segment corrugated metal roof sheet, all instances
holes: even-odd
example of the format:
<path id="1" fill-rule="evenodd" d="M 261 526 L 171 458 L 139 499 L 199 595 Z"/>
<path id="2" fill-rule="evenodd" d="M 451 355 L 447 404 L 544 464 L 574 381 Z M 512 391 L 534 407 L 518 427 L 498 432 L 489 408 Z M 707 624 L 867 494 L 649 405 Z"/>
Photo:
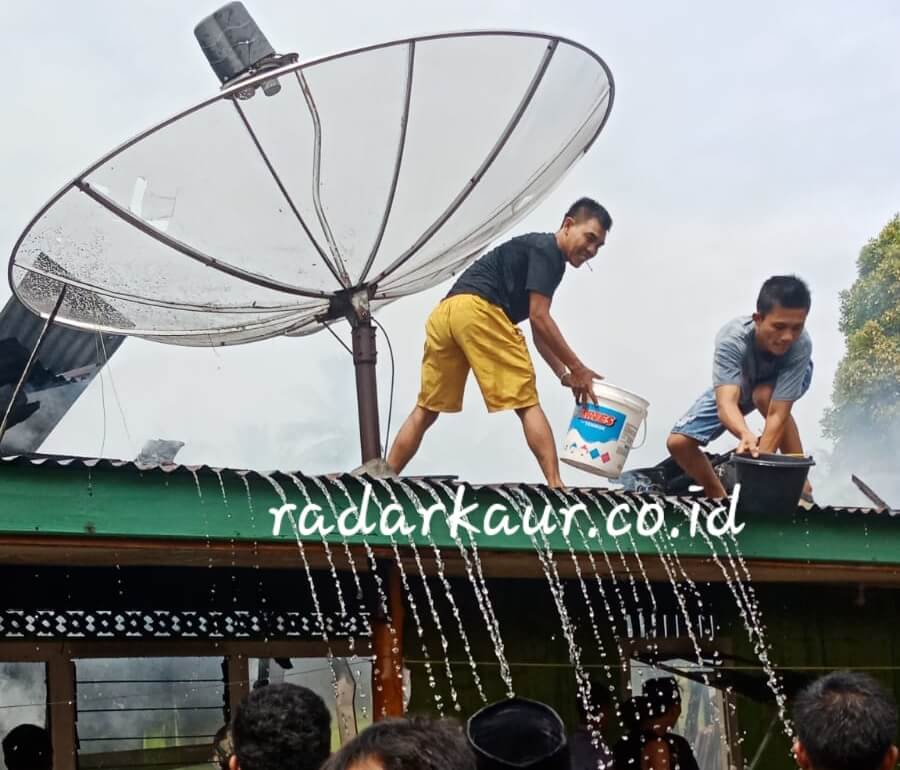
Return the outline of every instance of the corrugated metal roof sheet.
<path id="1" fill-rule="evenodd" d="M 56 374 L 66 372 L 103 359 L 103 354 L 98 349 L 98 333 L 79 331 L 55 324 L 48 332 L 39 355 L 39 360 L 44 367 Z M 19 341 L 28 354 L 34 346 L 45 322 L 29 310 L 13 296 L 0 314 L 0 338 L 14 338 Z M 106 354 L 111 357 L 124 340 L 124 337 L 104 334 L 103 339 Z"/>
<path id="2" fill-rule="evenodd" d="M 28 379 L 19 395 L 6 432 L 0 441 L 0 451 L 13 452 L 32 451 L 38 449 L 83 391 L 87 384 L 115 353 L 123 341 L 124 337 L 80 331 L 54 324 L 48 330 Z M 46 322 L 30 311 L 13 296 L 0 313 L 0 388 L 7 390 L 0 409 L 5 409 Z"/>
<path id="3" fill-rule="evenodd" d="M 133 461 L 104 458 L 34 454 L 30 455 L 14 455 L 0 457 L 0 465 L 18 465 L 97 468 L 110 469 L 129 468 L 140 472 L 157 471 L 172 473 L 181 471 L 199 474 L 208 472 L 213 474 L 230 473 L 240 476 L 257 474 L 261 476 L 283 472 L 275 469 L 266 471 L 220 467 L 203 464 L 193 465 L 176 463 L 156 464 L 144 464 Z M 812 514 L 880 515 L 900 516 L 900 509 L 882 509 L 858 506 L 822 506 L 814 503 L 806 509 Z M 649 494 L 629 492 L 603 487 L 573 487 L 574 490 L 581 490 L 603 495 L 614 501 L 634 503 L 649 502 L 657 498 Z M 719 502 L 697 497 L 669 497 L 665 499 L 688 505 L 698 501 L 704 509 L 709 510 L 719 505 Z M 467 486 L 476 490 L 482 488 L 510 488 L 537 489 L 539 485 L 519 483 L 485 484 L 474 484 L 466 482 Z M 458 477 L 447 474 L 422 477 L 404 477 L 404 479 L 433 481 L 458 481 Z M 344 471 L 330 474 L 322 474 L 323 478 L 338 479 L 352 476 Z M 297 470 L 291 470 L 286 473 L 303 474 Z"/>

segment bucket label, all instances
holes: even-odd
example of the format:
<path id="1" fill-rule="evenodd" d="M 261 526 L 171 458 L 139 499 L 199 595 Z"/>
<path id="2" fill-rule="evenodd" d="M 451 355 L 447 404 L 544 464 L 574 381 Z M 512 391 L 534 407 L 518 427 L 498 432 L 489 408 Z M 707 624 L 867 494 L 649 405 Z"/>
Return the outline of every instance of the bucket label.
<path id="1" fill-rule="evenodd" d="M 626 422 L 626 415 L 611 408 L 588 403 L 579 407 L 570 427 L 579 433 L 583 441 L 592 444 L 617 441 L 621 435 Z"/>

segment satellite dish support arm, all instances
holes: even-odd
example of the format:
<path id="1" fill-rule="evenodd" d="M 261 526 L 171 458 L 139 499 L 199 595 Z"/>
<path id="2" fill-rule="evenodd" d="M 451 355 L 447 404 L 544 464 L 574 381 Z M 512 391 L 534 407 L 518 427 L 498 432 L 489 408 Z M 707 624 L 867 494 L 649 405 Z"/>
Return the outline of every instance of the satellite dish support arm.
<path id="1" fill-rule="evenodd" d="M 352 349 L 355 371 L 361 454 L 362 464 L 383 457 L 380 439 L 380 426 L 378 406 L 376 368 L 377 357 L 376 340 L 376 330 L 371 320 L 370 299 L 375 287 L 366 286 L 354 291 L 339 294 L 341 301 L 332 303 L 332 312 L 339 308 L 352 326 Z"/>

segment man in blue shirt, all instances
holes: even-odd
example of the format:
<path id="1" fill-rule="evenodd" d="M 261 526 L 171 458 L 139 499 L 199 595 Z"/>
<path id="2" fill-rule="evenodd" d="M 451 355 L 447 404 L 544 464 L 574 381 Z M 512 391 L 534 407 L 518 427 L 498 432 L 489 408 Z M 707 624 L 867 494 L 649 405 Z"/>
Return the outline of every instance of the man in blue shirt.
<path id="1" fill-rule="evenodd" d="M 791 413 L 793 403 L 806 393 L 812 378 L 812 342 L 804 327 L 812 302 L 806 284 L 795 276 L 774 276 L 764 283 L 757 299 L 757 313 L 733 319 L 720 330 L 716 338 L 713 366 L 713 387 L 706 391 L 674 426 L 667 442 L 668 451 L 682 469 L 699 484 L 709 498 L 722 498 L 727 494 L 702 448 L 727 430 L 739 439 L 737 453 L 774 453 L 778 450 L 786 454 L 803 452 L 799 431 Z M 757 409 L 765 417 L 765 429 L 758 437 L 746 423 L 744 416 Z M 806 493 L 812 491 L 807 481 Z"/>

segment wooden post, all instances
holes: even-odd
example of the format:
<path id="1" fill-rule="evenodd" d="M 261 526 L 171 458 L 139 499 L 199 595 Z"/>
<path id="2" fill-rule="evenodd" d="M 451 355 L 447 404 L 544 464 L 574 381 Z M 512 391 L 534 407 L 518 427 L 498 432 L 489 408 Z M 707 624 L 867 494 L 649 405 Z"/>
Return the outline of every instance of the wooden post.
<path id="1" fill-rule="evenodd" d="M 50 706 L 50 729 L 53 752 L 53 770 L 75 770 L 77 766 L 75 752 L 75 681 L 74 662 L 58 653 L 49 657 L 47 677 L 48 683 L 47 693 Z"/>
<path id="2" fill-rule="evenodd" d="M 403 664 L 403 631 L 405 612 L 400 571 L 397 564 L 390 562 L 386 567 L 385 591 L 387 598 L 389 617 L 384 617 L 384 613 L 379 606 L 372 625 L 374 659 L 373 670 L 373 719 L 377 721 L 386 717 L 402 717 L 404 712 L 402 670 Z"/>
<path id="3" fill-rule="evenodd" d="M 249 679 L 249 662 L 247 656 L 239 653 L 231 653 L 226 656 L 226 669 L 228 685 L 230 719 L 233 719 L 238 706 L 250 692 L 251 686 Z"/>

